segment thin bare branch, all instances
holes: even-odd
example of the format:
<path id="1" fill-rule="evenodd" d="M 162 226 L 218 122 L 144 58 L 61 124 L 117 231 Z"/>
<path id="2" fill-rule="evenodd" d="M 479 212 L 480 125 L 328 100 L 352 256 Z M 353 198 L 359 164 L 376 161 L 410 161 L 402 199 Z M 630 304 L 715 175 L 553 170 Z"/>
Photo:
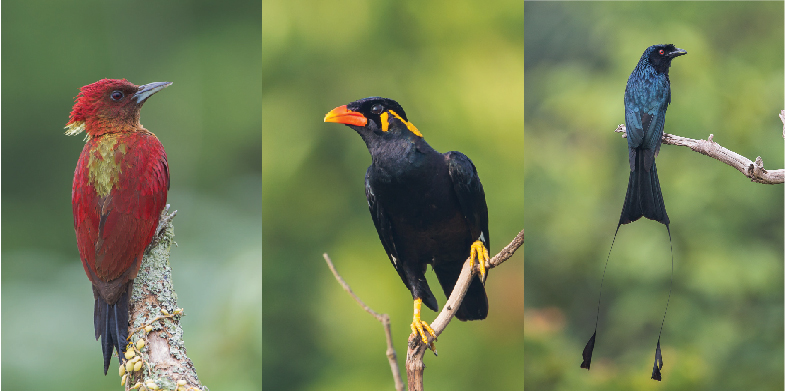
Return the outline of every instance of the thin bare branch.
<path id="1" fill-rule="evenodd" d="M 778 184 L 785 183 L 785 169 L 771 170 L 764 169 L 762 159 L 759 155 L 754 162 L 749 159 L 723 147 L 717 143 L 713 141 L 714 135 L 710 134 L 707 141 L 702 139 L 698 140 L 664 133 L 661 141 L 665 144 L 689 147 L 692 150 L 713 158 L 718 160 L 733 167 L 749 178 L 754 182 L 765 184 Z M 620 124 L 615 131 L 622 133 L 622 137 L 626 137 L 626 128 L 624 124 Z M 785 139 L 785 110 L 780 112 L 779 116 L 783 123 L 783 136 Z"/>
<path id="2" fill-rule="evenodd" d="M 385 332 L 387 346 L 386 355 L 388 359 L 394 379 L 396 391 L 403 391 L 403 385 L 399 368 L 397 362 L 397 356 L 393 347 L 390 320 L 388 314 L 380 314 L 374 311 L 361 300 L 351 289 L 337 271 L 327 253 L 324 253 L 323 256 L 334 276 L 339 283 L 354 299 L 364 310 L 376 318 L 383 325 Z"/>
<path id="3" fill-rule="evenodd" d="M 504 248 L 496 255 L 492 258 L 486 264 L 487 269 L 494 268 L 502 263 L 511 257 L 524 242 L 524 232 L 522 229 L 517 236 Z"/>
<path id="4" fill-rule="evenodd" d="M 457 282 L 451 294 L 442 310 L 431 325 L 438 338 L 455 315 L 471 282 L 472 275 L 478 272 L 479 266 L 475 266 L 472 272 L 470 257 L 464 264 Z M 406 364 L 407 368 L 408 390 L 413 391 L 423 391 L 423 373 L 424 369 L 423 358 L 427 347 L 423 344 L 419 335 L 412 333 L 409 338 Z M 511 257 L 524 242 L 524 232 L 522 229 L 515 238 L 501 251 L 486 263 L 486 269 L 495 268 Z"/>

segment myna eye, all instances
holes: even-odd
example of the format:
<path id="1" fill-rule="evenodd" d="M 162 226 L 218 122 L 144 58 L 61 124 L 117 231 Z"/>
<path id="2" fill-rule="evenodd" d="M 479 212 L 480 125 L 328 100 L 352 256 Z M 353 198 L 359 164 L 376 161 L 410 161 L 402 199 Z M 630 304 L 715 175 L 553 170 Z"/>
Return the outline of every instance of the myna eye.
<path id="1" fill-rule="evenodd" d="M 117 101 L 121 100 L 125 95 L 122 91 L 116 90 L 112 92 L 110 96 L 112 100 Z"/>
<path id="2" fill-rule="evenodd" d="M 380 114 L 383 110 L 383 106 L 379 104 L 372 106 L 371 112 L 374 114 Z"/>

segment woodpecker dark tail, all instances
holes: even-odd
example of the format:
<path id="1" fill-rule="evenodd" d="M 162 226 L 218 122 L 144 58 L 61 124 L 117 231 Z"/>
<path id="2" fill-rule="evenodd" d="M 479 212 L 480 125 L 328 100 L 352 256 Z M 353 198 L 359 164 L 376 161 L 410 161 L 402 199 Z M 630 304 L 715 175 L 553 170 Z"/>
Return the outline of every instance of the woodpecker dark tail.
<path id="1" fill-rule="evenodd" d="M 132 280 L 127 289 L 120 296 L 117 302 L 112 305 L 108 304 L 105 300 L 96 294 L 95 299 L 94 320 L 95 334 L 96 340 L 101 339 L 101 344 L 104 360 L 104 373 L 107 374 L 111 361 L 112 353 L 116 348 L 121 364 L 124 356 L 128 333 L 128 322 L 129 315 L 128 308 L 129 292 L 132 286 Z"/>

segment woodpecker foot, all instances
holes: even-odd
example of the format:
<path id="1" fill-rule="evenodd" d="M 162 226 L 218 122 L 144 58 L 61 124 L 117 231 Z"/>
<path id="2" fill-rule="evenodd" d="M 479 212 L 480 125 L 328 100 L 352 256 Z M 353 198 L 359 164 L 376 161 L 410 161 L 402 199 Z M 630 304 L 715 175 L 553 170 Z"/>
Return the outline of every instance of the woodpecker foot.
<path id="1" fill-rule="evenodd" d="M 432 328 L 424 321 L 421 320 L 420 315 L 422 301 L 421 297 L 414 300 L 414 310 L 413 321 L 411 325 L 411 328 L 414 334 L 419 335 L 424 343 L 433 351 L 435 355 L 438 355 L 435 346 L 436 335 Z M 429 342 L 428 338 L 425 333 L 426 331 L 434 338 Z"/>
<path id="2" fill-rule="evenodd" d="M 470 260 L 472 270 L 475 264 L 475 259 L 478 266 L 480 278 L 484 285 L 486 277 L 486 268 L 485 264 L 489 261 L 489 254 L 482 241 L 478 240 L 471 245 L 471 255 Z"/>

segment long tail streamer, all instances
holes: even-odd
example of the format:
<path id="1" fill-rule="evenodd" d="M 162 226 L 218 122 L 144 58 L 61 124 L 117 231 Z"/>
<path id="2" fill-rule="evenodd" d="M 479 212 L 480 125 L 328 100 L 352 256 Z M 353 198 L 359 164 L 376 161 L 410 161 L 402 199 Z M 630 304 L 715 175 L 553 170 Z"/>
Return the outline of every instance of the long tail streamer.
<path id="1" fill-rule="evenodd" d="M 586 368 L 588 371 L 590 368 L 592 356 L 596 338 L 597 326 L 598 326 L 600 306 L 601 304 L 602 289 L 609 259 L 619 229 L 622 224 L 619 224 L 614 235 L 611 247 L 609 251 L 603 271 L 601 282 L 600 291 L 598 302 L 597 312 L 595 324 L 595 328 L 594 332 L 592 336 L 587 343 L 583 351 L 583 361 L 580 368 Z"/>
<path id="2" fill-rule="evenodd" d="M 651 378 L 661 382 L 661 370 L 663 366 L 663 363 L 660 346 L 660 340 L 666 316 L 672 291 L 674 270 L 673 251 L 672 241 L 671 234 L 669 229 L 669 225 L 665 225 L 668 232 L 672 259 L 671 268 L 671 276 L 668 299 L 666 303 L 665 311 L 663 317 L 659 334 L 655 353 L 654 364 Z"/>
<path id="3" fill-rule="evenodd" d="M 674 261 L 672 241 L 669 225 L 665 225 L 668 232 L 671 254 L 671 275 L 669 292 L 664 314 L 662 320 L 655 352 L 654 364 L 651 378 L 661 382 L 661 370 L 663 366 L 663 362 L 661 353 L 660 342 L 662 332 L 672 292 L 674 269 Z M 595 329 L 593 334 L 587 343 L 582 353 L 583 361 L 580 368 L 590 369 L 591 361 L 596 338 L 602 294 L 602 289 L 604 284 L 604 280 L 610 255 L 612 251 L 618 231 L 621 225 L 618 225 L 609 251 L 603 271 L 598 302 L 597 313 L 595 323 Z"/>

